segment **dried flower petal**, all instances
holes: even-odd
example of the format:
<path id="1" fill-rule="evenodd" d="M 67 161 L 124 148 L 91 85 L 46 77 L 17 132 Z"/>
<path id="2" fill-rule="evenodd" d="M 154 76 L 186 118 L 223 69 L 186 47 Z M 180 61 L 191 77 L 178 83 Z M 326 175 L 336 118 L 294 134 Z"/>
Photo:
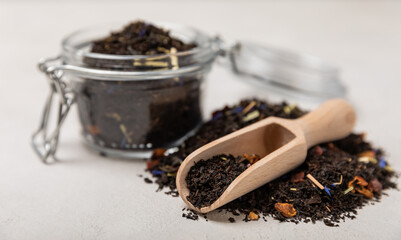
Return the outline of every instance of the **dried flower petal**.
<path id="1" fill-rule="evenodd" d="M 324 189 L 329 196 L 331 196 L 330 189 L 331 191 L 331 189 L 325 186 L 324 185 Z"/>
<path id="2" fill-rule="evenodd" d="M 344 195 L 345 195 L 352 191 L 354 192 L 354 187 L 352 186 L 350 187 L 344 191 Z"/>
<path id="3" fill-rule="evenodd" d="M 283 216 L 288 218 L 291 217 L 295 216 L 297 212 L 296 211 L 292 204 L 286 203 L 276 203 L 274 206 L 276 210 L 280 212 Z"/>
<path id="4" fill-rule="evenodd" d="M 217 112 L 213 113 L 211 121 L 215 121 L 222 117 L 223 115 L 223 113 L 221 112 Z"/>
<path id="5" fill-rule="evenodd" d="M 155 159 L 157 160 L 151 160 L 147 161 L 147 170 L 151 170 L 155 167 L 159 165 L 160 161 L 160 159 Z"/>
<path id="6" fill-rule="evenodd" d="M 360 162 L 367 163 L 372 162 L 370 163 L 376 164 L 377 162 L 376 158 L 371 157 L 367 156 L 363 156 L 365 157 L 359 157 L 358 160 Z"/>
<path id="7" fill-rule="evenodd" d="M 260 156 L 259 156 L 255 154 L 253 154 L 249 156 L 249 155 L 245 153 L 244 155 L 243 153 L 243 157 L 248 160 L 251 164 L 253 164 L 260 160 L 261 159 Z"/>
<path id="8" fill-rule="evenodd" d="M 231 111 L 231 113 L 237 114 L 242 112 L 243 110 L 244 109 L 240 106 Z"/>
<path id="9" fill-rule="evenodd" d="M 128 131 L 125 125 L 124 124 L 120 124 L 120 129 L 123 134 L 125 138 L 128 143 L 131 143 L 132 141 L 131 137 L 132 133 L 128 133 Z"/>
<path id="10" fill-rule="evenodd" d="M 379 179 L 375 178 L 373 179 L 369 182 L 368 187 L 369 190 L 374 192 L 376 193 L 380 193 L 382 190 L 382 184 L 377 180 Z"/>
<path id="11" fill-rule="evenodd" d="M 357 192 L 361 194 L 365 197 L 369 199 L 372 199 L 373 197 L 373 193 L 364 187 L 359 187 L 361 188 L 356 188 Z"/>
<path id="12" fill-rule="evenodd" d="M 90 134 L 94 135 L 98 135 L 100 132 L 99 128 L 95 125 L 88 125 L 87 124 L 86 129 Z"/>
<path id="13" fill-rule="evenodd" d="M 304 173 L 302 170 L 301 172 L 294 174 L 291 176 L 291 182 L 296 183 L 303 182 L 304 180 Z"/>
<path id="14" fill-rule="evenodd" d="M 359 182 L 357 184 L 361 186 L 365 186 L 364 187 L 368 185 L 368 182 L 367 184 L 366 180 L 359 176 L 355 176 L 354 180 L 355 179 Z"/>
<path id="15" fill-rule="evenodd" d="M 355 185 L 356 184 L 363 187 L 367 186 L 368 184 L 363 178 L 359 176 L 355 176 L 353 180 L 349 181 L 347 186 L 348 186 L 349 189 L 350 187 Z M 352 190 L 352 193 L 356 192 L 354 191 L 356 190 Z"/>
<path id="16" fill-rule="evenodd" d="M 332 143 L 328 143 L 328 147 L 331 149 L 335 149 L 336 148 L 334 144 Z"/>
<path id="17" fill-rule="evenodd" d="M 260 112 L 257 110 L 254 111 L 246 115 L 243 119 L 244 122 L 247 122 L 255 119 L 259 117 L 260 116 Z"/>
<path id="18" fill-rule="evenodd" d="M 157 47 L 157 49 L 159 52 L 170 53 L 170 50 L 167 49 L 162 47 Z"/>
<path id="19" fill-rule="evenodd" d="M 165 166 L 159 166 L 159 169 L 167 173 L 170 173 L 177 172 L 178 168 L 179 167 L 176 167 L 168 165 L 163 165 Z"/>
<path id="20" fill-rule="evenodd" d="M 394 171 L 392 167 L 388 165 L 384 167 L 385 170 L 389 172 L 393 172 Z"/>
<path id="21" fill-rule="evenodd" d="M 319 156 L 323 154 L 323 150 L 320 146 L 316 146 L 314 149 L 315 155 Z"/>
<path id="22" fill-rule="evenodd" d="M 106 113 L 106 116 L 110 118 L 113 118 L 115 121 L 120 122 L 121 120 L 121 116 L 117 113 Z"/>
<path id="23" fill-rule="evenodd" d="M 258 220 L 259 219 L 259 215 L 257 214 L 252 211 L 248 214 L 249 219 L 254 220 Z"/>
<path id="24" fill-rule="evenodd" d="M 166 172 L 158 170 L 155 170 L 151 172 L 153 173 L 151 174 L 156 175 L 160 175 Z"/>
<path id="25" fill-rule="evenodd" d="M 349 192 L 348 190 L 352 188 L 352 193 L 355 193 L 355 190 L 359 193 L 366 197 L 370 199 L 373 198 L 373 193 L 364 187 L 368 186 L 368 184 L 363 178 L 359 176 L 355 176 L 354 179 L 348 182 L 348 189 L 346 190 L 347 194 Z M 346 194 L 345 192 L 344 194 Z M 359 186 L 356 186 L 357 185 Z"/>
<path id="26" fill-rule="evenodd" d="M 379 159 L 379 164 L 380 168 L 384 168 L 387 164 L 384 158 L 383 157 Z"/>
<path id="27" fill-rule="evenodd" d="M 331 186 L 335 186 L 343 184 L 342 183 L 343 177 L 341 174 L 340 179 L 340 181 L 335 183 L 331 184 Z"/>
<path id="28" fill-rule="evenodd" d="M 160 148 L 158 148 L 154 150 L 152 155 L 152 159 L 153 158 L 163 157 L 165 152 L 166 152 L 166 149 Z"/>
<path id="29" fill-rule="evenodd" d="M 289 115 L 292 111 L 294 109 L 298 106 L 296 105 L 289 105 L 285 106 L 283 110 L 284 110 L 285 113 Z"/>
<path id="30" fill-rule="evenodd" d="M 359 154 L 358 153 L 358 157 L 368 157 L 375 158 L 376 156 L 376 155 L 375 151 L 371 150 L 367 150 L 369 151 L 365 151 Z"/>

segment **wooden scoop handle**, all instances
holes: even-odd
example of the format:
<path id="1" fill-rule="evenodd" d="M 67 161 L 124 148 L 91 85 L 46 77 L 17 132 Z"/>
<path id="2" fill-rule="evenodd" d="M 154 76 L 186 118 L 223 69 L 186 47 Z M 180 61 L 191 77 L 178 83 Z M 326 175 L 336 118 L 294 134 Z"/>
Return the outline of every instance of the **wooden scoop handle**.
<path id="1" fill-rule="evenodd" d="M 344 100 L 340 99 L 334 99 L 326 102 L 319 107 L 315 110 L 309 113 L 297 120 L 303 127 L 304 132 L 308 148 L 320 143 L 327 142 L 340 139 L 349 135 L 353 129 L 356 119 L 356 114 L 354 108 L 348 103 Z"/>

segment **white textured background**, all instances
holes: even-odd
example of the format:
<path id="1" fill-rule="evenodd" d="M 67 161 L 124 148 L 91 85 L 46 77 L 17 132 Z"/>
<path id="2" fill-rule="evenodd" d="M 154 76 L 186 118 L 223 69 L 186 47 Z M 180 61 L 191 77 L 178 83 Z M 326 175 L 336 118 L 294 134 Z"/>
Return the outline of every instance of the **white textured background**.
<path id="1" fill-rule="evenodd" d="M 126 1 L 120 2 L 86 1 L 2 1 L 0 6 L 0 239 L 252 239 L 401 239 L 401 193 L 397 191 L 388 191 L 389 196 L 384 196 L 381 203 L 361 209 L 357 219 L 343 223 L 340 228 L 330 228 L 321 223 L 313 224 L 283 224 L 273 220 L 244 223 L 238 220 L 236 225 L 217 220 L 193 222 L 180 217 L 183 203 L 179 198 L 174 198 L 155 192 L 157 186 L 144 183 L 137 175 L 142 174 L 145 167 L 144 162 L 102 158 L 89 151 L 81 144 L 75 108 L 67 120 L 62 133 L 59 155 L 63 162 L 50 166 L 41 165 L 29 146 L 29 136 L 37 126 L 40 114 L 48 89 L 45 77 L 36 70 L 38 58 L 56 55 L 59 51 L 61 38 L 80 27 L 111 21 L 130 21 L 138 18 L 154 21 L 167 21 L 188 24 L 213 34 L 219 34 L 229 41 L 240 39 L 253 41 L 317 55 L 341 67 L 343 81 L 349 90 L 349 98 L 358 110 L 357 131 L 368 131 L 368 138 L 388 151 L 389 160 L 396 169 L 401 170 L 401 1 L 293 1 L 278 2 L 238 1 L 182 1 L 174 2 Z M 206 113 L 226 103 L 238 101 L 237 94 L 243 87 L 226 69 L 216 66 L 210 74 L 207 87 Z"/>

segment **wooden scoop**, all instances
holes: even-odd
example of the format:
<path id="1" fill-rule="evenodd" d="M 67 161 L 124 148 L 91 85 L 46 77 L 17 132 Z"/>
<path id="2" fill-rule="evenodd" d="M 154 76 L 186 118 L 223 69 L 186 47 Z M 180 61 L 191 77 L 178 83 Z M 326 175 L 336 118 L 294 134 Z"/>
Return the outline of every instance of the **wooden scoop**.
<path id="1" fill-rule="evenodd" d="M 307 149 L 317 144 L 343 138 L 350 134 L 356 120 L 356 115 L 354 110 L 346 101 L 339 99 L 335 99 L 326 102 L 318 108 L 302 117 L 295 120 L 291 120 L 274 117 L 270 117 L 218 139 L 198 149 L 189 155 L 181 165 L 178 171 L 176 181 L 177 188 L 181 197 L 188 206 L 198 212 L 205 213 L 209 212 L 255 189 L 280 176 L 290 171 L 303 163 L 307 154 Z M 185 179 L 191 167 L 198 161 L 202 159 L 207 159 L 219 154 L 231 154 L 236 156 L 246 154 L 256 154 L 262 157 L 260 160 L 251 166 L 237 177 L 214 203 L 209 206 L 198 209 L 187 200 L 189 193 Z"/>

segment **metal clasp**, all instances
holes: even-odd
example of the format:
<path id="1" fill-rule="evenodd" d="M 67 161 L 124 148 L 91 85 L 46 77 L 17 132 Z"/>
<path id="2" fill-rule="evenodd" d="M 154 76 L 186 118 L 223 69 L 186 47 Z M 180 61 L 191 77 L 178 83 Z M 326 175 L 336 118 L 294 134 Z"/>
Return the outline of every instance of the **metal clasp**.
<path id="1" fill-rule="evenodd" d="M 54 162 L 57 160 L 55 156 L 58 144 L 61 127 L 71 107 L 75 101 L 75 97 L 73 92 L 62 78 L 63 74 L 62 68 L 58 65 L 51 65 L 49 64 L 61 61 L 61 56 L 56 56 L 58 57 L 44 59 L 40 60 L 38 66 L 41 71 L 46 74 L 49 80 L 50 92 L 45 103 L 39 127 L 37 131 L 32 136 L 32 146 L 36 153 L 45 164 L 50 163 L 49 158 L 53 158 Z M 59 99 L 57 114 L 56 113 L 57 119 L 55 128 L 53 131 L 49 131 L 48 129 L 52 106 L 56 94 Z"/>

